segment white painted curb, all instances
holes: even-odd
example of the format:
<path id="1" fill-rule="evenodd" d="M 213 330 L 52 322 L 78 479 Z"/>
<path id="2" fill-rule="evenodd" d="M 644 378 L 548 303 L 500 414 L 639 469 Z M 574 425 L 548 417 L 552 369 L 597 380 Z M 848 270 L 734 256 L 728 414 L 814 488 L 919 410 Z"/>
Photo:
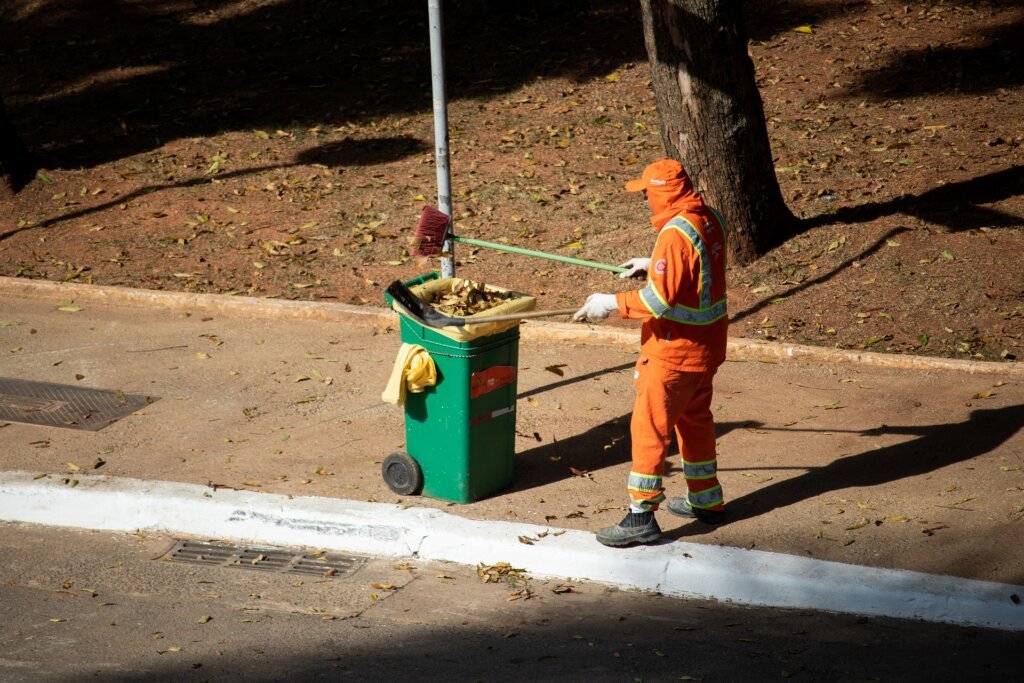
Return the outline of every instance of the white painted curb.
<path id="1" fill-rule="evenodd" d="M 672 597 L 705 598 L 749 605 L 811 609 L 1024 631 L 1024 605 L 1014 603 L 1010 595 L 1024 595 L 1024 587 L 903 571 L 863 567 L 781 554 L 680 542 L 627 549 L 609 549 L 598 544 L 591 533 L 572 530 L 539 538 L 538 534 L 556 529 L 516 523 L 468 520 L 439 510 L 343 500 L 212 489 L 200 485 L 103 477 L 79 477 L 78 486 L 68 486 L 52 475 L 37 479 L 30 473 L 10 472 L 0 475 L 0 521 L 119 531 L 145 530 L 262 544 L 302 546 L 383 556 L 410 557 L 471 565 L 509 562 L 535 576 L 584 579 L 634 589 L 657 591 Z M 519 535 L 538 539 L 531 546 L 518 541 Z"/>

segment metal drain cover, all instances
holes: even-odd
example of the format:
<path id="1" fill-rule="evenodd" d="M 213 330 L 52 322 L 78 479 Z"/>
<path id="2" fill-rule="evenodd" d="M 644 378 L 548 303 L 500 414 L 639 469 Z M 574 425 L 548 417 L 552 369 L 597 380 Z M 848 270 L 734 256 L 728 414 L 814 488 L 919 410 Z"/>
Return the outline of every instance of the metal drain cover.
<path id="1" fill-rule="evenodd" d="M 237 546 L 219 542 L 185 540 L 176 542 L 158 559 L 189 564 L 232 568 L 279 573 L 298 574 L 336 578 L 351 575 L 366 563 L 366 558 L 334 553 L 303 553 L 277 548 Z"/>
<path id="2" fill-rule="evenodd" d="M 0 377 L 0 420 L 47 426 L 96 431 L 156 400 L 147 396 L 128 395 L 118 391 L 102 390 Z"/>

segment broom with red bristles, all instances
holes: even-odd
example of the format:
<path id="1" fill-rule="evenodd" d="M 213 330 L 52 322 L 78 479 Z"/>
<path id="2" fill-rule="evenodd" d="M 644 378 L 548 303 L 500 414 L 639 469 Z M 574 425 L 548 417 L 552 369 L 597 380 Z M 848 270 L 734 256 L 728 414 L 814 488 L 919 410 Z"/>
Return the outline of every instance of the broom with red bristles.
<path id="1" fill-rule="evenodd" d="M 556 261 L 576 265 L 601 269 L 617 273 L 625 272 L 625 268 L 517 247 L 509 245 L 456 236 L 451 231 L 451 221 L 449 216 L 433 206 L 424 205 L 415 233 L 412 247 L 415 254 L 421 256 L 435 256 L 441 254 L 444 242 L 449 239 L 455 242 Z"/>

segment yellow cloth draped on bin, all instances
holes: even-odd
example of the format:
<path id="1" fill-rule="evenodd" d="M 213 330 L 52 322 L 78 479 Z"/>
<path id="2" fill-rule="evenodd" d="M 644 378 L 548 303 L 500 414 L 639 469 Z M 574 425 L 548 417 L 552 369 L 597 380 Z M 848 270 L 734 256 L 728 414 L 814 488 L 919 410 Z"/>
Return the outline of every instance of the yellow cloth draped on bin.
<path id="1" fill-rule="evenodd" d="M 436 365 L 424 347 L 416 344 L 403 343 L 399 350 L 392 372 L 385 389 L 381 396 L 382 400 L 391 404 L 400 405 L 404 404 L 407 390 L 413 393 L 420 393 L 427 387 L 436 385 L 437 379 Z"/>

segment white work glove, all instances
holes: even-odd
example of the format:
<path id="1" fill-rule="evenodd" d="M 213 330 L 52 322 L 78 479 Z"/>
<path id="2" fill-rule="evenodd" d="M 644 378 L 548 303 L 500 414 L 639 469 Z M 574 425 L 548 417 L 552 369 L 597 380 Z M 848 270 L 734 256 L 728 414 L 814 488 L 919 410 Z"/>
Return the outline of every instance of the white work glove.
<path id="1" fill-rule="evenodd" d="M 573 316 L 573 321 L 579 321 L 584 319 L 601 320 L 606 318 L 612 312 L 618 309 L 618 305 L 615 295 L 599 293 L 588 295 L 586 302 Z"/>
<path id="2" fill-rule="evenodd" d="M 619 266 L 628 269 L 618 276 L 623 279 L 631 278 L 638 279 L 646 277 L 646 274 L 649 269 L 651 262 L 651 258 L 633 258 Z"/>

